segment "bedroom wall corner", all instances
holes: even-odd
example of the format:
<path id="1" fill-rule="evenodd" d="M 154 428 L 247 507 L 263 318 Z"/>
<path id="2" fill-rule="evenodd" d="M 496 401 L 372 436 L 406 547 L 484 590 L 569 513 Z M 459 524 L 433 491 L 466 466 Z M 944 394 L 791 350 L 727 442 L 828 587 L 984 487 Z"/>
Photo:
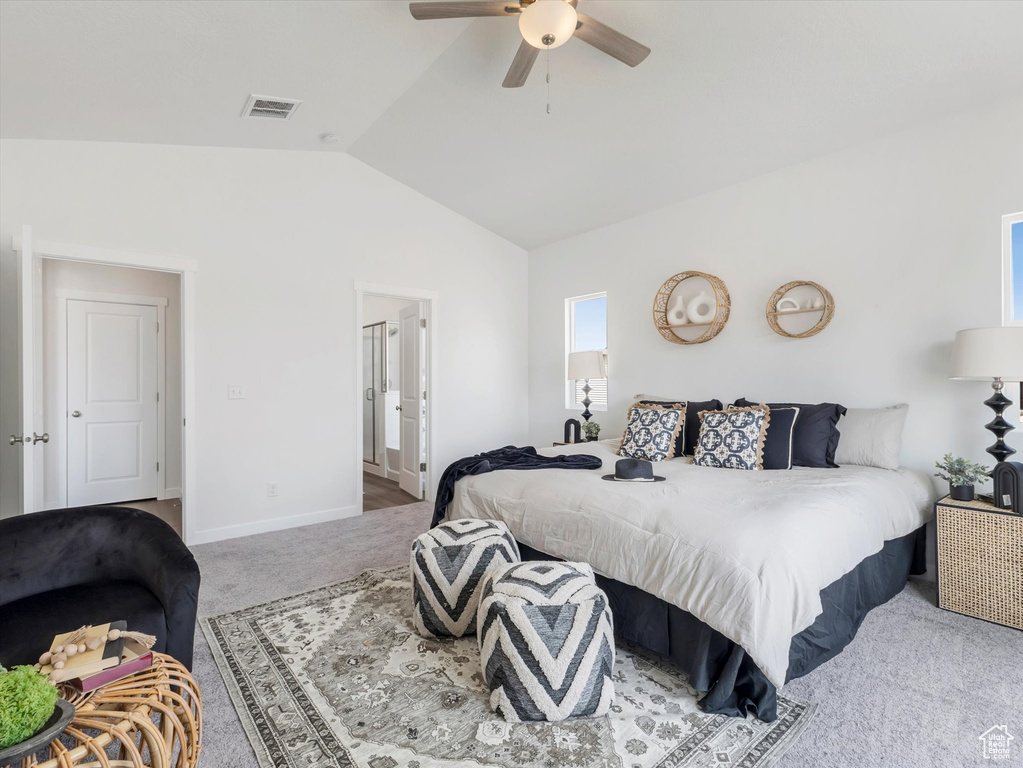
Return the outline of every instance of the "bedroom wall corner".
<path id="1" fill-rule="evenodd" d="M 504 444 L 527 440 L 527 252 L 344 153 L 5 139 L 0 142 L 0 266 L 3 298 L 11 294 L 11 237 L 27 222 L 38 239 L 191 259 L 196 262 L 196 395 L 199 510 L 186 510 L 202 542 L 349 516 L 357 511 L 354 434 L 356 429 L 355 281 L 374 282 L 438 291 L 439 347 L 433 357 L 440 373 L 434 411 L 434 460 L 430 483 L 435 487 L 444 466 L 459 457 Z M 0 407 L 3 424 L 17 420 L 16 376 L 8 375 L 17 356 L 17 324 L 5 298 L 1 312 L 0 346 L 5 350 Z M 247 399 L 227 400 L 230 384 L 246 385 Z M 268 498 L 269 481 L 279 482 L 279 497 Z M 15 473 L 2 466 L 4 488 Z"/>
<path id="2" fill-rule="evenodd" d="M 637 392 L 669 397 L 817 401 L 832 400 L 854 407 L 877 407 L 903 402 L 911 404 L 903 442 L 902 465 L 927 472 L 946 450 L 983 460 L 991 435 L 982 428 L 991 415 L 982 402 L 991 390 L 985 383 L 948 381 L 946 366 L 956 329 L 1001 324 L 1001 215 L 1023 209 L 1023 101 L 1016 99 L 950 117 L 776 172 L 535 250 L 530 255 L 530 437 L 537 446 L 559 438 L 564 420 L 578 414 L 563 407 L 563 304 L 565 297 L 607 290 L 610 411 L 596 415 L 610 438 L 622 431 L 626 406 Z M 720 336 L 706 344 L 685 347 L 668 343 L 655 331 L 650 314 L 653 296 L 665 278 L 684 270 L 703 270 L 723 278 L 731 294 L 731 318 Z M 827 330 L 809 339 L 787 339 L 773 333 L 763 317 L 768 298 L 779 285 L 798 278 L 819 281 L 833 293 L 838 311 Z"/>

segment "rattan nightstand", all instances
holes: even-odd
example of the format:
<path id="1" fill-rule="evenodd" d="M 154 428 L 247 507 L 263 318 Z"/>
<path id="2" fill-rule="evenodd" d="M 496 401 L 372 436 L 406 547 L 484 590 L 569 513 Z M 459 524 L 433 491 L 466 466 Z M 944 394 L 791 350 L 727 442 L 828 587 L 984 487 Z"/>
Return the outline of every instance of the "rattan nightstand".
<path id="1" fill-rule="evenodd" d="M 1023 515 L 1014 514 L 983 501 L 960 502 L 946 497 L 936 503 L 936 530 L 938 598 L 936 603 L 941 608 L 1023 630 Z"/>

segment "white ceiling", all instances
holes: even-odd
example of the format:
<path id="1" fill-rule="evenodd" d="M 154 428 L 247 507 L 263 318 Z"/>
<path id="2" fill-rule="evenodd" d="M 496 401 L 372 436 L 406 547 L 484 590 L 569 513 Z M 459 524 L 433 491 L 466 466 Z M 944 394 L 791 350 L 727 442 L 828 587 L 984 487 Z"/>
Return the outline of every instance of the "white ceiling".
<path id="1" fill-rule="evenodd" d="M 345 151 L 518 244 L 532 248 L 949 113 L 1023 94 L 1023 2 L 673 2 L 669 0 L 585 0 L 585 12 L 652 47 L 650 58 L 633 70 L 575 39 L 551 53 L 551 115 L 546 114 L 543 53 L 526 87 L 514 90 L 499 87 L 519 40 L 514 18 L 415 22 L 403 0 L 82 2 L 4 0 L 0 5 L 0 136 Z M 239 113 L 249 93 L 304 99 L 292 121 L 242 120 Z M 328 130 L 341 136 L 337 145 L 323 145 L 317 137 Z"/>

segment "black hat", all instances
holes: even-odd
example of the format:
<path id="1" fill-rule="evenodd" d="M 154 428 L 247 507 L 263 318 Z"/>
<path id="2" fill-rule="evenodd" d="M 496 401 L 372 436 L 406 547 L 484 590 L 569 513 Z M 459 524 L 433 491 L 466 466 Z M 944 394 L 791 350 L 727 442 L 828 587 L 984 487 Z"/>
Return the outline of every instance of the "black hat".
<path id="1" fill-rule="evenodd" d="M 651 462 L 640 459 L 626 458 L 616 461 L 614 474 L 604 475 L 603 480 L 630 482 L 641 482 L 664 481 L 664 477 L 654 475 Z"/>

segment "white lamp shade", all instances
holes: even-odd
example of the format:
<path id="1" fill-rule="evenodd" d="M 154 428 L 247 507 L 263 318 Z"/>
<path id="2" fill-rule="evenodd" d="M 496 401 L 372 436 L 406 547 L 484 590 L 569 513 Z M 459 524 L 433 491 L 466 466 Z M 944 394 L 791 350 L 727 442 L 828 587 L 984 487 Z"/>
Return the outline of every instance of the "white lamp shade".
<path id="1" fill-rule="evenodd" d="M 519 16 L 519 28 L 524 40 L 532 46 L 539 49 L 559 47 L 570 39 L 576 28 L 578 18 L 576 9 L 563 0 L 537 0 L 522 10 Z M 542 39 L 549 34 L 553 39 L 549 46 Z"/>
<path id="2" fill-rule="evenodd" d="M 594 351 L 570 352 L 568 362 L 568 380 L 590 380 L 607 378 L 606 364 L 603 351 Z"/>
<path id="3" fill-rule="evenodd" d="M 962 330 L 956 334 L 953 350 L 950 379 L 989 380 L 999 378 L 1008 381 L 1023 381 L 1023 327 L 999 327 Z"/>

